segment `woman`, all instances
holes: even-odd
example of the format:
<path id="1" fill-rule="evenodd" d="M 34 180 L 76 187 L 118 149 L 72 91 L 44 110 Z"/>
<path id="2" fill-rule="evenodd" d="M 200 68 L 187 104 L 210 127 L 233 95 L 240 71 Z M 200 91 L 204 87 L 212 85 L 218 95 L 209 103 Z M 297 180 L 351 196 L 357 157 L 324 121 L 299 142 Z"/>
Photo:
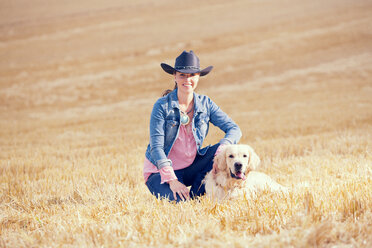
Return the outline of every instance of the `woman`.
<path id="1" fill-rule="evenodd" d="M 144 178 L 151 193 L 160 198 L 167 198 L 171 201 L 187 200 L 206 193 L 202 181 L 207 173 L 213 168 L 213 158 L 220 145 L 237 143 L 242 135 L 238 126 L 208 97 L 194 92 L 198 84 L 199 78 L 206 75 L 213 69 L 212 65 L 200 71 L 199 59 L 193 51 L 187 52 L 185 51 L 175 59 L 175 68 L 162 62 L 161 66 L 165 72 L 173 75 L 176 85 L 173 91 L 168 90 L 154 105 L 150 120 L 150 142 L 147 148 L 144 166 Z M 217 145 L 201 148 L 209 128 L 210 122 L 225 132 L 225 136 Z"/>

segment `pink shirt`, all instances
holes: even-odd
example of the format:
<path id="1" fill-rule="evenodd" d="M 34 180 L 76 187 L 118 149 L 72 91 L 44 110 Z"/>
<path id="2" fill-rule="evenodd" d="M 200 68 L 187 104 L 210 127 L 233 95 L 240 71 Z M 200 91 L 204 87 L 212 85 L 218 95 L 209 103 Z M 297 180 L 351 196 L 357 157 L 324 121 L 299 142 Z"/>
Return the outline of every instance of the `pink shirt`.
<path id="1" fill-rule="evenodd" d="M 144 162 L 144 178 L 146 183 L 149 176 L 153 173 L 160 173 L 161 177 L 161 183 L 167 182 L 173 180 L 177 178 L 173 170 L 179 170 L 190 166 L 196 157 L 197 149 L 196 143 L 191 129 L 191 125 L 186 125 L 188 126 L 181 125 L 178 136 L 171 150 L 168 155 L 168 159 L 172 160 L 172 166 L 166 166 L 159 170 L 146 158 Z"/>

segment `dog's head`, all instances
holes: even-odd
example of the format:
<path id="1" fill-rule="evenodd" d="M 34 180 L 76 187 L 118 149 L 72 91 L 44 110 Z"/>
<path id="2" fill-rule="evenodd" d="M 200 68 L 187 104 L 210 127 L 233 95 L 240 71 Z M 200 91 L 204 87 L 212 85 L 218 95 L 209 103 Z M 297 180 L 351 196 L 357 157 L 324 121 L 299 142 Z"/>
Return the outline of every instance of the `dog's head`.
<path id="1" fill-rule="evenodd" d="M 224 146 L 222 150 L 217 154 L 215 158 L 215 162 L 218 166 L 217 171 L 224 171 L 229 174 L 232 178 L 241 179 L 245 179 L 247 174 L 252 170 L 256 170 L 260 163 L 260 160 L 258 156 L 250 146 L 239 144 L 234 145 L 228 145 Z"/>

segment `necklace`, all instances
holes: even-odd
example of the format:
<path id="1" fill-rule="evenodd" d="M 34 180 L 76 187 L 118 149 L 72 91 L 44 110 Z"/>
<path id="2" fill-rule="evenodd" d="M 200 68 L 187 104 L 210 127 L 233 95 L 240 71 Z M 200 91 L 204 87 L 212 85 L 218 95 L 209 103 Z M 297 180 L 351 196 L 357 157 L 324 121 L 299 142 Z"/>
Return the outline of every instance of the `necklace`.
<path id="1" fill-rule="evenodd" d="M 189 124 L 190 120 L 189 116 L 187 115 L 189 114 L 193 111 L 194 107 L 192 107 L 191 110 L 186 113 L 180 109 L 181 114 L 180 121 L 182 125 L 186 125 Z"/>

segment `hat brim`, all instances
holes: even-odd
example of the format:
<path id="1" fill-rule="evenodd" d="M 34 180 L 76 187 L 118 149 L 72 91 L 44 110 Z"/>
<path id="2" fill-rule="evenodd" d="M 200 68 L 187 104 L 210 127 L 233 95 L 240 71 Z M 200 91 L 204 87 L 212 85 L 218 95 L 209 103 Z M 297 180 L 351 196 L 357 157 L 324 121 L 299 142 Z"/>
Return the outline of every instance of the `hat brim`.
<path id="1" fill-rule="evenodd" d="M 206 68 L 202 70 L 190 69 L 181 69 L 177 70 L 171 66 L 167 64 L 163 63 L 161 63 L 161 66 L 164 71 L 170 74 L 174 74 L 175 71 L 179 71 L 178 72 L 191 74 L 192 73 L 200 73 L 200 76 L 204 76 L 208 74 L 213 68 L 213 66 L 209 66 Z"/>

